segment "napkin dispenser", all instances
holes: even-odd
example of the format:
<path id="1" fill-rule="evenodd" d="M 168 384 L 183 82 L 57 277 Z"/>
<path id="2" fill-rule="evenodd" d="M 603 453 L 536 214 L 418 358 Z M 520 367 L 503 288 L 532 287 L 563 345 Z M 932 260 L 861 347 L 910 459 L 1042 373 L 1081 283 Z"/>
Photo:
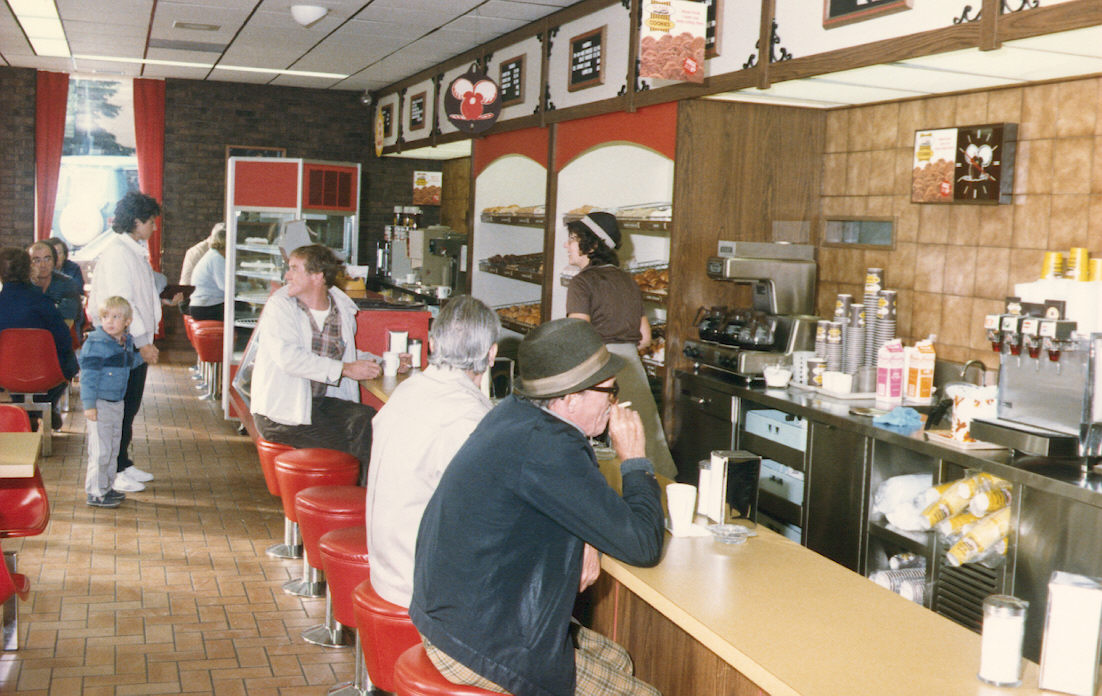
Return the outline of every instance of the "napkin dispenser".
<path id="1" fill-rule="evenodd" d="M 699 473 L 697 503 L 697 513 L 716 523 L 727 523 L 734 519 L 746 519 L 756 524 L 758 501 L 758 486 L 761 462 L 761 457 L 750 452 L 739 450 L 713 450 L 709 459 L 699 461 Z"/>

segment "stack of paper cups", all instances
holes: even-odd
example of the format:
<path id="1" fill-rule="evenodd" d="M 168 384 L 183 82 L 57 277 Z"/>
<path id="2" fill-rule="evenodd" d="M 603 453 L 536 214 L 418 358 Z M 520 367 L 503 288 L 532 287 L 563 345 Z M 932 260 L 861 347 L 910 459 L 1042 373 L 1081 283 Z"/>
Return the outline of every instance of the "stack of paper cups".
<path id="1" fill-rule="evenodd" d="M 867 268 L 864 291 L 864 305 L 866 309 L 866 329 L 864 349 L 864 365 L 876 365 L 878 345 L 875 340 L 877 316 L 875 311 L 878 306 L 879 292 L 883 289 L 884 273 L 882 268 Z"/>
<path id="2" fill-rule="evenodd" d="M 1089 252 L 1086 248 L 1078 247 L 1072 247 L 1068 256 L 1067 267 L 1065 273 L 1066 277 L 1076 280 L 1085 281 L 1089 279 Z"/>
<path id="3" fill-rule="evenodd" d="M 844 332 L 843 343 L 844 347 L 843 366 L 843 371 L 849 374 L 856 374 L 864 359 L 865 341 L 865 321 L 864 304 L 851 304 L 844 325 Z"/>
<path id="4" fill-rule="evenodd" d="M 882 345 L 896 337 L 897 315 L 897 292 L 893 290 L 880 290 L 877 304 L 875 336 L 876 340 L 877 353 Z"/>
<path id="5" fill-rule="evenodd" d="M 1057 251 L 1047 251 L 1044 253 L 1041 277 L 1043 279 L 1057 279 L 1063 277 L 1064 269 L 1064 262 L 1062 253 Z"/>
<path id="6" fill-rule="evenodd" d="M 827 342 L 825 347 L 826 353 L 826 368 L 828 371 L 837 372 L 842 370 L 843 346 L 843 322 L 839 321 L 828 322 Z"/>

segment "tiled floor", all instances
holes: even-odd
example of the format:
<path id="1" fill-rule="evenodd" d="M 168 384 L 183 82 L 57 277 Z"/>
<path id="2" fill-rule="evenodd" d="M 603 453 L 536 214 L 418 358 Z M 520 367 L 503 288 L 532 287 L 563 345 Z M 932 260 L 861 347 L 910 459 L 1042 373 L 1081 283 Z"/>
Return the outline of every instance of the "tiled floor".
<path id="1" fill-rule="evenodd" d="M 51 502 L 51 520 L 44 535 L 3 541 L 3 549 L 18 551 L 18 568 L 32 580 L 31 597 L 20 605 L 20 650 L 0 654 L 0 694 L 122 696 L 131 694 L 322 695 L 335 683 L 352 679 L 353 649 L 328 649 L 305 643 L 299 636 L 304 628 L 321 623 L 325 601 L 286 596 L 280 585 L 301 573 L 301 562 L 267 558 L 263 550 L 283 536 L 282 512 L 278 500 L 267 493 L 252 441 L 223 420 L 219 404 L 196 400 L 185 365 L 159 365 L 150 370 L 143 405 L 135 426 L 134 461 L 157 477 L 145 492 L 134 493 L 116 510 L 87 507 L 84 492 L 84 419 L 79 410 L 71 414 L 54 441 L 54 452 L 41 466 Z"/>

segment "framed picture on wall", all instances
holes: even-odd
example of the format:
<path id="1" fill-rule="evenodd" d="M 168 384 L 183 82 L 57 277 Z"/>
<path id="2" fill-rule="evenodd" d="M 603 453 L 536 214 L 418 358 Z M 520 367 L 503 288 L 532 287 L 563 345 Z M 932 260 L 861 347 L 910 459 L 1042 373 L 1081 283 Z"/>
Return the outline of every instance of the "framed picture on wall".
<path id="1" fill-rule="evenodd" d="M 394 124 L 395 104 L 387 104 L 380 107 L 380 112 L 383 125 L 382 129 L 384 138 L 388 139 L 394 136 Z"/>
<path id="2" fill-rule="evenodd" d="M 523 54 L 512 59 L 503 61 L 500 66 L 500 78 L 498 82 L 502 108 L 524 102 L 524 84 L 525 58 Z"/>
<path id="3" fill-rule="evenodd" d="M 286 156 L 286 149 L 278 147 L 246 146 L 226 145 L 226 158 L 235 157 L 274 157 L 281 158 Z"/>
<path id="4" fill-rule="evenodd" d="M 911 9 L 914 0 L 824 0 L 823 25 L 826 29 L 861 21 L 900 11 Z"/>
<path id="5" fill-rule="evenodd" d="M 409 107 L 409 127 L 410 131 L 416 131 L 425 127 L 427 92 L 423 91 L 410 96 Z"/>

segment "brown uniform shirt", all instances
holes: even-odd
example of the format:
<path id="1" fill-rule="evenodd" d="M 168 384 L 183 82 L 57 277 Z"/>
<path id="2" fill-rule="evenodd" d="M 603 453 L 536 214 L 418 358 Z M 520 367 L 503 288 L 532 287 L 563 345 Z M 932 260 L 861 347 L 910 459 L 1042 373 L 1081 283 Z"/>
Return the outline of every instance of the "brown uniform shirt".
<path id="1" fill-rule="evenodd" d="M 578 313 L 589 315 L 593 326 L 605 343 L 638 343 L 641 339 L 640 325 L 643 314 L 642 292 L 629 274 L 615 266 L 607 265 L 595 266 L 591 265 L 582 270 L 571 280 L 568 288 L 566 310 L 568 315 Z"/>

